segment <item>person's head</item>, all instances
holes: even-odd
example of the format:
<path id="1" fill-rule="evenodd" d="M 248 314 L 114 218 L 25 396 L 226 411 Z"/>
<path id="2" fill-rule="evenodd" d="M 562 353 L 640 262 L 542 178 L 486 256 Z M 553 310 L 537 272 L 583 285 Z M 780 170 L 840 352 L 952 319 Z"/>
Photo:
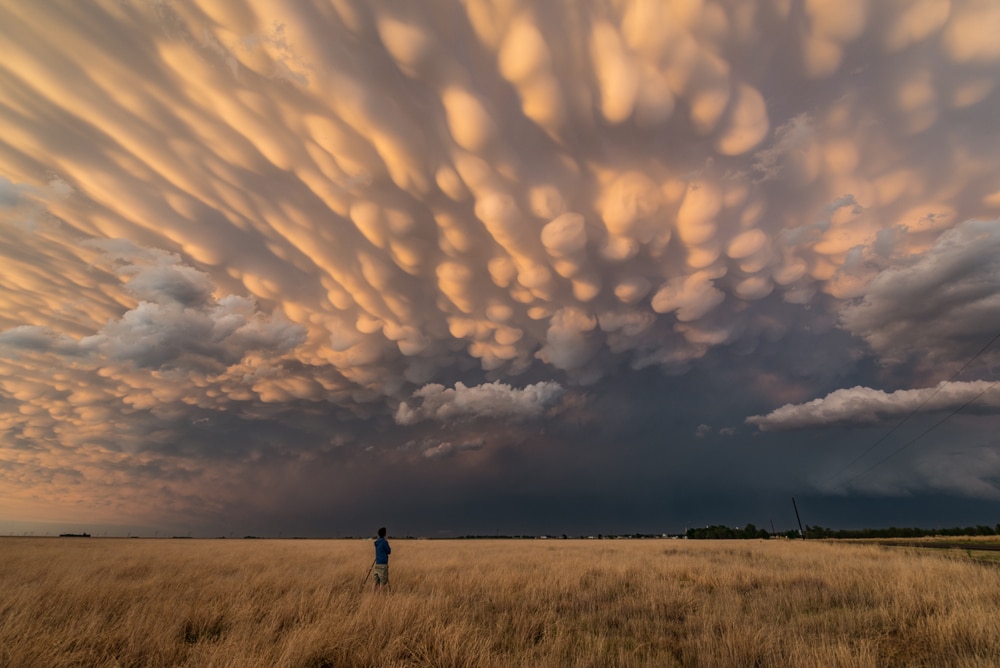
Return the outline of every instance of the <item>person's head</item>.
<path id="1" fill-rule="evenodd" d="M 379 537 L 384 538 L 386 534 L 386 528 L 384 527 L 380 527 L 377 532 Z"/>

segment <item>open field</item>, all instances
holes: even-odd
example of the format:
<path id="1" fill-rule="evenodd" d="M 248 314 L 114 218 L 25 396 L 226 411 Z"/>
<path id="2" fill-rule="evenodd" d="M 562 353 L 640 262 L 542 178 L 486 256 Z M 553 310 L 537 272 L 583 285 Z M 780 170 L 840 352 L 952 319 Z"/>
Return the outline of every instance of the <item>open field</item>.
<path id="1" fill-rule="evenodd" d="M 377 596 L 359 587 L 371 562 L 371 541 L 304 541 L 0 538 L 0 666 L 505 666 L 1000 666 L 1000 569 L 949 556 L 949 551 L 796 541 L 575 540 L 519 541 L 392 541 L 391 592 Z"/>
<path id="2" fill-rule="evenodd" d="M 935 536 L 933 537 L 906 538 L 854 539 L 844 539 L 848 542 L 859 544 L 878 545 L 888 547 L 904 548 L 914 550 L 947 550 L 951 558 L 964 558 L 988 565 L 1000 565 L 1000 536 Z"/>

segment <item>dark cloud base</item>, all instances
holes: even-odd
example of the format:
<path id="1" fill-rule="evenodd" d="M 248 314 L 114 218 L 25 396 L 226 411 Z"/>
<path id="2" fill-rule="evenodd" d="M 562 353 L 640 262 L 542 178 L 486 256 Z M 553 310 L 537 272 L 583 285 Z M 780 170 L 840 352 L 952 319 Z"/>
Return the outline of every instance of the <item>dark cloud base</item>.
<path id="1" fill-rule="evenodd" d="M 348 509 L 353 515 L 330 511 L 282 514 L 270 513 L 253 518 L 199 525 L 108 524 L 97 522 L 25 522 L 13 520 L 0 521 L 0 535 L 54 535 L 67 532 L 86 532 L 92 535 L 159 537 L 181 536 L 241 538 L 245 536 L 327 538 L 365 537 L 373 535 L 379 526 L 387 526 L 392 537 L 451 538 L 465 536 L 562 536 L 683 533 L 689 528 L 714 525 L 741 527 L 751 523 L 764 530 L 782 532 L 798 528 L 792 503 L 793 493 L 803 524 L 835 529 L 910 527 L 933 529 L 982 525 L 993 527 L 1000 523 L 1000 501 L 985 501 L 954 495 L 922 495 L 918 497 L 854 496 L 819 496 L 803 490 L 760 494 L 726 494 L 671 496 L 650 489 L 648 494 L 610 498 L 584 491 L 551 497 L 541 493 L 500 493 L 468 498 L 457 512 L 447 500 L 415 506 L 410 498 L 381 503 L 370 501 Z"/>
<path id="2" fill-rule="evenodd" d="M 355 469 L 351 479 L 324 483 L 321 477 L 302 473 L 292 484 L 275 485 L 274 495 L 250 515 L 231 508 L 233 523 L 269 535 L 367 535 L 373 527 L 388 525 L 396 535 L 439 537 L 467 535 L 679 533 L 692 526 L 753 524 L 782 531 L 796 527 L 791 498 L 797 498 L 804 523 L 839 528 L 993 525 L 1000 521 L 1000 499 L 935 491 L 927 468 L 941 469 L 941 461 L 955 468 L 953 486 L 982 477 L 983 456 L 1000 449 L 988 442 L 966 452 L 957 444 L 970 443 L 996 425 L 992 416 L 965 416 L 856 479 L 851 478 L 931 424 L 934 416 L 924 416 L 897 440 L 890 439 L 841 475 L 841 469 L 884 435 L 889 425 L 781 433 L 747 438 L 745 426 L 730 434 L 721 426 L 753 405 L 719 402 L 713 411 L 703 408 L 722 391 L 716 375 L 666 378 L 657 373 L 635 372 L 622 375 L 611 387 L 591 395 L 586 409 L 601 416 L 598 424 L 564 419 L 515 431 L 501 424 L 471 424 L 484 432 L 485 448 L 440 460 L 400 458 L 392 462 L 374 458 Z M 427 438 L 458 438 L 438 428 L 426 431 Z M 921 479 L 923 488 L 900 488 L 900 481 Z M 715 425 L 699 437 L 699 424 Z M 816 488 L 831 488 L 831 494 L 816 494 Z M 307 498 L 303 490 L 324 490 Z"/>

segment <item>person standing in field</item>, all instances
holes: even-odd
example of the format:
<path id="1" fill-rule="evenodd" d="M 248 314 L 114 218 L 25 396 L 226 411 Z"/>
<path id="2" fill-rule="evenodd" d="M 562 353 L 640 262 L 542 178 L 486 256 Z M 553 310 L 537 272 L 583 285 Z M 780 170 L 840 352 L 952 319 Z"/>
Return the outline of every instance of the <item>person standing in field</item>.
<path id="1" fill-rule="evenodd" d="M 386 528 L 382 527 L 378 529 L 378 538 L 374 541 L 375 555 L 373 585 L 373 591 L 376 591 L 382 587 L 389 585 L 388 561 L 391 550 L 389 543 L 386 539 Z"/>

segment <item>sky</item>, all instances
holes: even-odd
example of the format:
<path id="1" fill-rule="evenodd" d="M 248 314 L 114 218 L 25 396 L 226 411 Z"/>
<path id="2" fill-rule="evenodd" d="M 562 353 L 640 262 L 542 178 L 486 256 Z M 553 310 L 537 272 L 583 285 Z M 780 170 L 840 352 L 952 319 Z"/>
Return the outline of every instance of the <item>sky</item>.
<path id="1" fill-rule="evenodd" d="M 793 529 L 795 497 L 804 524 L 841 527 L 994 525 L 1000 521 L 1000 19 L 1000 4 L 987 0 L 464 0 L 156 0 L 0 2 L 0 434 L 0 532 L 286 536 L 413 535 L 675 532 L 707 524 Z"/>

